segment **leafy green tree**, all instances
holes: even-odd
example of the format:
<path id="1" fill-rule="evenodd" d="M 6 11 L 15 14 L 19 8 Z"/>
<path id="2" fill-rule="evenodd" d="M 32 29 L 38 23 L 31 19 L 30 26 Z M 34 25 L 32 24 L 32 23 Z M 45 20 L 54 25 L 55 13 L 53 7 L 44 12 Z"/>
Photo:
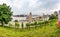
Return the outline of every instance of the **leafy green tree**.
<path id="1" fill-rule="evenodd" d="M 43 22 L 45 23 L 45 25 L 49 22 L 47 21 Z"/>
<path id="2" fill-rule="evenodd" d="M 35 28 L 36 28 L 38 24 L 37 23 L 36 21 L 35 24 L 34 22 Z"/>
<path id="3" fill-rule="evenodd" d="M 0 5 L 0 21 L 3 27 L 3 21 L 5 24 L 9 24 L 7 23 L 12 20 L 11 15 L 12 17 L 12 12 L 10 6 L 7 6 L 7 5 L 3 3 L 4 4 Z"/>
<path id="4" fill-rule="evenodd" d="M 29 31 L 30 29 L 30 23 L 27 23 L 26 26 Z"/>
<path id="5" fill-rule="evenodd" d="M 18 20 L 15 20 L 15 28 L 19 28 L 19 25 Z"/>
<path id="6" fill-rule="evenodd" d="M 55 19 L 58 17 L 53 14 L 51 14 L 49 18 L 50 20 Z"/>
<path id="7" fill-rule="evenodd" d="M 41 22 L 40 21 L 38 24 L 41 28 L 42 26 Z"/>
<path id="8" fill-rule="evenodd" d="M 23 21 L 21 27 L 22 25 L 22 30 L 24 26 L 24 24 L 23 26 Z"/>

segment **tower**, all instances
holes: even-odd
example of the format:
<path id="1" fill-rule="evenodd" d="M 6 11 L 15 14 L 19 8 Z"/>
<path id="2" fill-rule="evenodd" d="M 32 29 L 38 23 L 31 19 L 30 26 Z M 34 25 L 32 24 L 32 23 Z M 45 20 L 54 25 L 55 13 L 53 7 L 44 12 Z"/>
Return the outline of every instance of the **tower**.
<path id="1" fill-rule="evenodd" d="M 29 20 L 27 21 L 31 23 L 33 21 L 32 17 L 32 13 L 30 12 L 27 18 Z"/>

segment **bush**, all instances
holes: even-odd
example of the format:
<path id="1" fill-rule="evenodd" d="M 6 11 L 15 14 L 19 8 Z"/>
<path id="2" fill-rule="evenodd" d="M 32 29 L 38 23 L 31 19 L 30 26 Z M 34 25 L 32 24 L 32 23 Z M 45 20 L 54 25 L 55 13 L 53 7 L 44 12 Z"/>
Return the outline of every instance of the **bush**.
<path id="1" fill-rule="evenodd" d="M 15 22 L 18 22 L 18 20 L 15 20 Z"/>
<path id="2" fill-rule="evenodd" d="M 36 28 L 38 24 L 37 23 L 36 21 L 35 24 L 34 22 L 35 28 Z"/>
<path id="3" fill-rule="evenodd" d="M 11 25 L 13 24 L 9 23 L 9 28 L 13 26 Z"/>
<path id="4" fill-rule="evenodd" d="M 19 28 L 19 24 L 18 21 L 15 21 L 15 28 Z"/>
<path id="5" fill-rule="evenodd" d="M 34 23 L 29 24 L 32 26 L 34 26 Z"/>
<path id="6" fill-rule="evenodd" d="M 26 26 L 29 31 L 30 29 L 30 23 L 27 23 Z"/>
<path id="7" fill-rule="evenodd" d="M 48 21 L 45 21 L 45 23 L 48 23 Z"/>
<path id="8" fill-rule="evenodd" d="M 48 25 L 49 22 L 47 21 L 44 22 L 46 27 L 47 24 Z"/>
<path id="9" fill-rule="evenodd" d="M 59 17 L 57 16 L 56 16 L 52 14 L 51 14 L 49 19 L 52 20 L 53 19 L 57 19 Z"/>

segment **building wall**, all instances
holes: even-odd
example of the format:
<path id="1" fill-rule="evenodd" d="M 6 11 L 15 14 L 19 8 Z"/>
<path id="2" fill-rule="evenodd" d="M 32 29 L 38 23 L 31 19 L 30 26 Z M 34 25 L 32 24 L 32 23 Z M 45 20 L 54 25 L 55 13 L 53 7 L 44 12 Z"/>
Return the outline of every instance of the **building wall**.
<path id="1" fill-rule="evenodd" d="M 12 21 L 18 20 L 19 21 L 26 20 L 26 17 L 12 17 Z"/>

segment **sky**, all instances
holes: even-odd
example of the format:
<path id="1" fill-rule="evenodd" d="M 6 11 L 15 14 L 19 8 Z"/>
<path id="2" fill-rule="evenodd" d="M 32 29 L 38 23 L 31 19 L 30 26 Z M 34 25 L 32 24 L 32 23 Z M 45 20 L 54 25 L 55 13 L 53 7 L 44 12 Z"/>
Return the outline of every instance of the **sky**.
<path id="1" fill-rule="evenodd" d="M 9 7 L 10 6 L 13 12 L 13 16 L 14 15 L 27 14 L 31 13 L 30 12 L 34 15 L 42 15 L 43 13 L 47 14 L 51 14 L 55 11 L 56 11 L 60 10 L 60 0 L 0 0 L 0 4 L 6 3 Z"/>

